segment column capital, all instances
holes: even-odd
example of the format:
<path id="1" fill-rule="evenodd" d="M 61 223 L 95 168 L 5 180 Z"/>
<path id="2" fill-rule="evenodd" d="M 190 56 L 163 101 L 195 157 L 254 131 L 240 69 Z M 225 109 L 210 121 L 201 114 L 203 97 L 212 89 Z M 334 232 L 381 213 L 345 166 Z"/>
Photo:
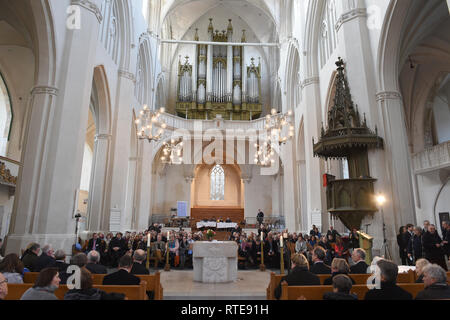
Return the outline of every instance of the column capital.
<path id="1" fill-rule="evenodd" d="M 111 134 L 98 134 L 96 135 L 95 136 L 95 141 L 104 140 L 111 140 L 112 136 Z"/>
<path id="2" fill-rule="evenodd" d="M 71 0 L 71 4 L 73 5 L 77 5 L 84 8 L 93 13 L 94 13 L 97 18 L 98 22 L 101 23 L 103 19 L 101 12 L 99 8 L 95 3 L 90 0 Z"/>
<path id="3" fill-rule="evenodd" d="M 31 91 L 31 95 L 44 94 L 46 94 L 56 96 L 58 95 L 58 88 L 50 86 L 35 86 Z"/>
<path id="4" fill-rule="evenodd" d="M 319 84 L 319 77 L 317 76 L 315 77 L 311 77 L 304 80 L 301 84 L 301 88 L 303 89 L 308 86 L 314 84 Z"/>
<path id="5" fill-rule="evenodd" d="M 357 18 L 362 17 L 366 18 L 367 16 L 367 10 L 364 8 L 357 8 L 349 11 L 341 15 L 341 16 L 337 22 L 335 27 L 337 32 L 339 31 L 343 24 Z"/>
<path id="6" fill-rule="evenodd" d="M 119 77 L 123 77 L 132 81 L 132 82 L 136 82 L 136 79 L 134 74 L 126 70 L 120 69 L 118 72 Z"/>
<path id="7" fill-rule="evenodd" d="M 402 94 L 397 91 L 381 91 L 383 92 L 378 92 L 376 95 L 376 99 L 377 101 L 394 100 L 401 100 L 402 98 Z"/>

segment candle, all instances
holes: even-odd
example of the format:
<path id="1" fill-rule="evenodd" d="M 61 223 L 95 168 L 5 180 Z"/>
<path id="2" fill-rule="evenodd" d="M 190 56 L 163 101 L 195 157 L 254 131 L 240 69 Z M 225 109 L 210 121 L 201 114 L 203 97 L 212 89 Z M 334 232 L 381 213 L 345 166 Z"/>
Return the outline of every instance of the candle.
<path id="1" fill-rule="evenodd" d="M 167 234 L 167 239 L 169 240 L 170 235 L 170 231 L 168 231 Z"/>
<path id="2" fill-rule="evenodd" d="M 264 234 L 265 233 L 261 232 L 261 241 L 264 241 Z"/>
<path id="3" fill-rule="evenodd" d="M 283 247 L 283 236 L 281 236 L 280 239 L 280 247 Z"/>
<path id="4" fill-rule="evenodd" d="M 150 247 L 151 237 L 149 232 L 148 234 L 148 238 L 147 241 L 148 239 L 147 243 L 147 247 Z"/>

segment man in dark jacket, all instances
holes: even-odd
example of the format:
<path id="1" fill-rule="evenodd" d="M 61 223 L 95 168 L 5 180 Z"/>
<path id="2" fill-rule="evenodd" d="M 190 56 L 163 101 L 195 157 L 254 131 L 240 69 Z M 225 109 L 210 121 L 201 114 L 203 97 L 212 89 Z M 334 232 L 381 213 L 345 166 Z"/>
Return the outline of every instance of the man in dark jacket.
<path id="1" fill-rule="evenodd" d="M 333 292 L 326 292 L 323 297 L 323 300 L 348 300 L 353 301 L 358 300 L 356 295 L 350 294 L 350 292 L 353 284 L 351 280 L 348 276 L 343 274 L 339 274 L 334 277 L 332 282 L 333 288 Z"/>
<path id="2" fill-rule="evenodd" d="M 51 245 L 45 245 L 42 249 L 42 253 L 38 258 L 35 263 L 33 270 L 35 272 L 39 272 L 44 269 L 50 267 L 55 267 L 56 265 L 56 261 L 54 257 L 54 251 Z"/>
<path id="3" fill-rule="evenodd" d="M 318 246 L 313 250 L 312 257 L 313 264 L 310 269 L 311 273 L 316 274 L 331 274 L 331 270 L 330 266 L 329 266 L 324 263 L 325 255 L 326 257 L 326 252 L 322 247 Z"/>
<path id="4" fill-rule="evenodd" d="M 340 237 L 341 235 L 335 230 L 333 226 L 330 226 L 330 230 L 327 231 L 327 238 L 330 234 L 332 237 L 332 241 L 330 242 L 335 243 L 336 241 L 336 237 L 338 236 Z"/>
<path id="5" fill-rule="evenodd" d="M 284 281 L 290 286 L 316 286 L 320 285 L 320 280 L 318 276 L 308 271 L 309 267 L 308 261 L 304 255 L 300 254 L 294 254 L 291 259 L 291 272 L 286 276 L 282 278 L 280 284 L 275 290 L 275 297 L 279 300 L 281 296 L 282 291 L 281 286 Z"/>
<path id="6" fill-rule="evenodd" d="M 445 270 L 436 264 L 432 265 L 430 264 L 423 269 L 424 278 L 423 276 L 425 289 L 417 294 L 416 300 L 433 300 L 450 299 L 450 288 L 447 282 L 447 276 Z"/>
<path id="7" fill-rule="evenodd" d="M 114 238 L 110 241 L 109 246 L 110 258 L 112 262 L 112 267 L 116 267 L 119 260 L 126 252 L 128 248 L 126 242 L 124 238 L 122 238 L 122 233 L 118 232 Z"/>
<path id="8" fill-rule="evenodd" d="M 398 274 L 398 267 L 393 261 L 383 260 L 378 261 L 377 266 L 379 267 L 381 274 L 380 273 L 381 281 L 381 288 L 377 289 L 369 290 L 365 296 L 365 300 L 412 300 L 412 295 L 408 292 L 396 285 L 397 278 Z"/>
<path id="9" fill-rule="evenodd" d="M 414 234 L 413 229 L 414 231 L 414 226 L 411 224 L 407 224 L 406 227 L 406 231 L 407 232 L 403 233 L 403 243 L 405 244 L 406 252 L 410 241 Z M 414 262 L 412 258 L 408 256 L 407 257 L 407 265 L 409 266 L 413 266 L 414 264 Z"/>
<path id="10" fill-rule="evenodd" d="M 443 269 L 447 271 L 447 267 L 446 262 L 444 256 L 444 244 L 438 234 L 434 225 L 432 223 L 428 229 L 429 231 L 424 234 L 422 239 L 423 241 L 423 245 L 425 252 L 425 257 L 430 263 L 434 263 L 440 265 Z"/>
<path id="11" fill-rule="evenodd" d="M 350 273 L 353 274 L 366 274 L 368 266 L 366 262 L 365 263 L 366 254 L 364 250 L 360 248 L 358 248 L 353 251 L 352 255 L 352 259 L 355 263 L 355 265 L 351 266 L 350 269 Z"/>
<path id="12" fill-rule="evenodd" d="M 69 267 L 73 265 L 74 266 L 78 266 L 80 269 L 85 267 L 87 264 L 87 257 L 85 253 L 77 253 L 71 258 Z M 68 278 L 75 273 L 72 269 L 71 273 L 67 273 L 67 269 L 66 272 L 60 272 L 59 276 L 61 280 L 60 284 L 67 284 Z"/>
<path id="13" fill-rule="evenodd" d="M 131 256 L 125 255 L 120 258 L 118 266 L 119 270 L 116 272 L 108 275 L 104 277 L 103 281 L 103 285 L 140 285 L 140 279 L 134 275 L 130 274 L 132 267 L 133 262 Z"/>
<path id="14" fill-rule="evenodd" d="M 139 249 L 134 252 L 133 259 L 133 263 L 132 268 L 130 273 L 136 275 L 146 275 L 150 274 L 149 271 L 144 264 L 146 259 L 146 252 L 140 249 Z"/>
<path id="15" fill-rule="evenodd" d="M 96 274 L 107 274 L 107 268 L 99 263 L 101 257 L 100 253 L 94 250 L 93 250 L 89 252 L 87 256 L 88 262 L 86 265 L 86 269 L 90 271 L 91 273 Z"/>
<path id="16" fill-rule="evenodd" d="M 69 264 L 65 262 L 66 256 L 65 252 L 62 250 L 57 250 L 55 253 L 55 258 L 56 262 L 55 267 L 58 268 L 59 272 L 61 273 L 66 271 L 69 265 Z"/>
<path id="17" fill-rule="evenodd" d="M 93 236 L 94 237 L 90 239 L 88 243 L 86 252 L 88 253 L 93 250 L 94 250 L 100 253 L 104 252 L 106 248 L 106 244 L 103 240 L 99 238 L 97 233 L 94 233 Z"/>
<path id="18" fill-rule="evenodd" d="M 422 230 L 419 226 L 414 229 L 414 233 L 410 240 L 409 240 L 407 248 L 408 260 L 415 262 L 423 257 L 422 233 Z"/>
<path id="19" fill-rule="evenodd" d="M 33 243 L 24 253 L 21 259 L 24 265 L 29 271 L 33 271 L 36 261 L 37 261 L 40 250 L 40 245 L 36 243 Z"/>

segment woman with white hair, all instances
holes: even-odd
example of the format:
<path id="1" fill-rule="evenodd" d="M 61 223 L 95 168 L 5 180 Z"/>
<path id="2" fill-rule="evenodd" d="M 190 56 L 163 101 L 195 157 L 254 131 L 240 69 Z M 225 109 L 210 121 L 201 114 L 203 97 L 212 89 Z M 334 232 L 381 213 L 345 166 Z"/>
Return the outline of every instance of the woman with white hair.
<path id="1" fill-rule="evenodd" d="M 417 280 L 414 282 L 419 283 L 423 283 L 423 269 L 431 263 L 427 260 L 423 258 L 416 261 L 416 271 L 415 269 Z"/>

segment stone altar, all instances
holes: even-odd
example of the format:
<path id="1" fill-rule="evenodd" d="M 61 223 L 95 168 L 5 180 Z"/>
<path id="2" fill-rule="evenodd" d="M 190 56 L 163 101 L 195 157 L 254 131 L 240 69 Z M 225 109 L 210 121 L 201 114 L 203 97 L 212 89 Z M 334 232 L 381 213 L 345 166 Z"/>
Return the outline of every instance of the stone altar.
<path id="1" fill-rule="evenodd" d="M 238 250 L 237 243 L 230 241 L 199 241 L 194 243 L 193 248 L 194 281 L 206 283 L 219 283 L 232 282 L 237 280 L 237 252 Z"/>

